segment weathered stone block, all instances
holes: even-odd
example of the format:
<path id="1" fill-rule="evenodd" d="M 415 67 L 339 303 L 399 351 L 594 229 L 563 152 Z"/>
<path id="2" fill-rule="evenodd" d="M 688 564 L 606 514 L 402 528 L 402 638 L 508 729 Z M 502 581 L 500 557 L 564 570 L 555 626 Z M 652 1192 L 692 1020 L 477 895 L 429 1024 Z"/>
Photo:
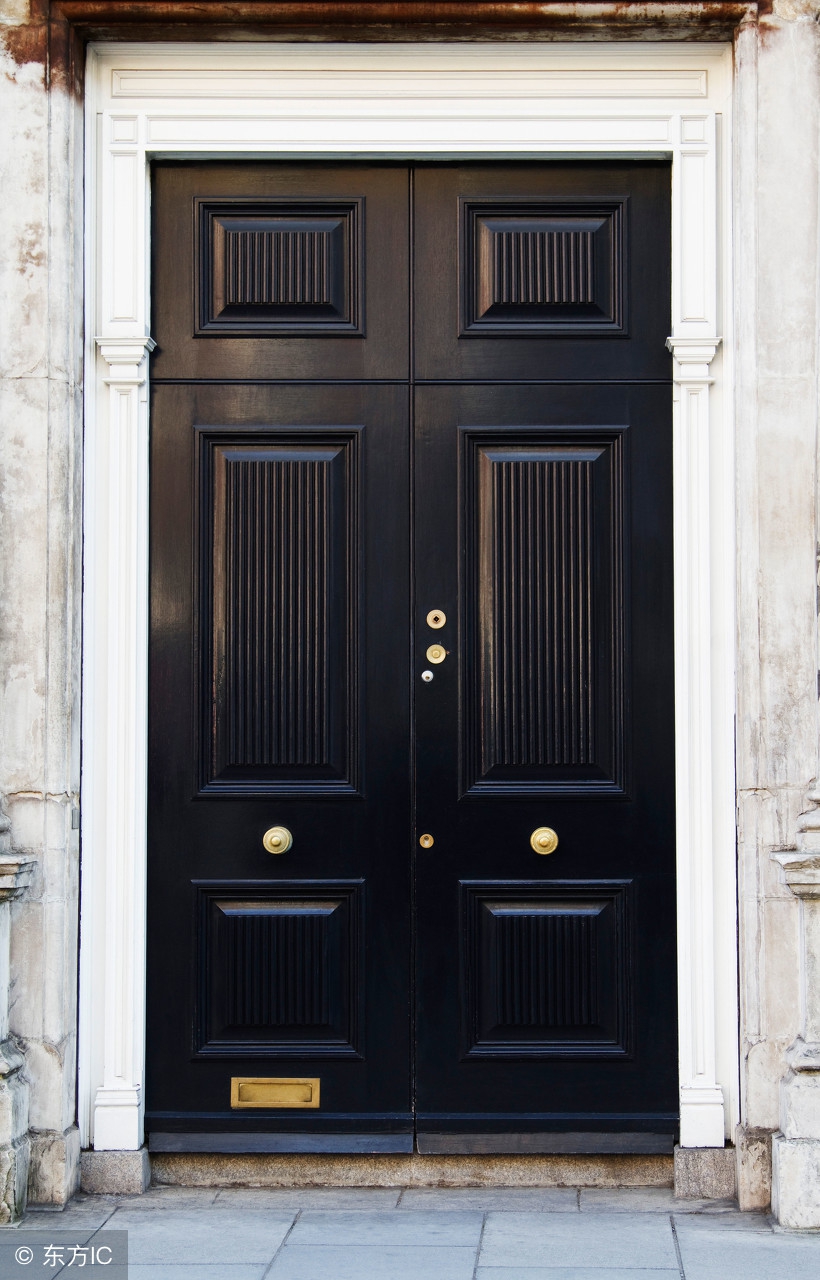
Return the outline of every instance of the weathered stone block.
<path id="1" fill-rule="evenodd" d="M 735 1153 L 733 1147 L 715 1148 L 685 1148 L 677 1146 L 674 1153 L 674 1193 L 677 1198 L 688 1199 L 734 1199 L 736 1195 Z"/>
<path id="2" fill-rule="evenodd" d="M 774 1135 L 772 1147 L 772 1209 L 781 1226 L 794 1229 L 820 1229 L 820 1141 L 788 1138 L 779 1133 Z"/>
<path id="3" fill-rule="evenodd" d="M 735 1139 L 737 1179 L 737 1194 L 740 1209 L 744 1211 L 758 1211 L 768 1209 L 771 1203 L 772 1163 L 772 1134 L 770 1130 L 740 1125 L 736 1128 Z"/>
<path id="4" fill-rule="evenodd" d="M 781 1086 L 780 1099 L 780 1128 L 784 1137 L 820 1140 L 820 1073 L 812 1072 L 792 1073 L 785 1078 Z"/>
<path id="5" fill-rule="evenodd" d="M 95 1194 L 141 1194 L 149 1187 L 151 1178 L 151 1168 L 147 1147 L 136 1151 L 101 1151 L 87 1150 L 82 1152 L 81 1163 L 81 1185 L 84 1192 Z"/>
<path id="6" fill-rule="evenodd" d="M 29 1138 L 25 1135 L 13 1144 L 0 1149 L 0 1223 L 6 1224 L 18 1221 L 25 1210 L 30 1154 Z"/>
<path id="7" fill-rule="evenodd" d="M 32 1131 L 30 1135 L 31 1141 L 31 1160 L 29 1172 L 28 1197 L 32 1204 L 64 1205 L 79 1188 L 80 1174 L 80 1147 L 79 1132 L 75 1125 L 61 1133 Z"/>

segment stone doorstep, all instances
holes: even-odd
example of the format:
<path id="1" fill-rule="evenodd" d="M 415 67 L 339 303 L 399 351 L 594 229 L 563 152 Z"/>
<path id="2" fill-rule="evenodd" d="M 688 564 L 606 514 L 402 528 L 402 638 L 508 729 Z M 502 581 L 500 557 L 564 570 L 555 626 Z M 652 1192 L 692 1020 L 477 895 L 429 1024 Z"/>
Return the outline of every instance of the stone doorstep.
<path id="1" fill-rule="evenodd" d="M 719 1149 L 676 1149 L 674 1157 L 663 1155 L 442 1156 L 408 1155 L 232 1155 L 197 1153 L 155 1153 L 150 1156 L 145 1148 L 140 1151 L 83 1151 L 82 1156 L 82 1190 L 92 1194 L 139 1194 L 149 1186 L 294 1188 L 351 1187 L 548 1188 L 552 1187 L 625 1188 L 653 1187 L 673 1189 L 681 1199 L 733 1199 L 735 1195 L 735 1148 Z"/>

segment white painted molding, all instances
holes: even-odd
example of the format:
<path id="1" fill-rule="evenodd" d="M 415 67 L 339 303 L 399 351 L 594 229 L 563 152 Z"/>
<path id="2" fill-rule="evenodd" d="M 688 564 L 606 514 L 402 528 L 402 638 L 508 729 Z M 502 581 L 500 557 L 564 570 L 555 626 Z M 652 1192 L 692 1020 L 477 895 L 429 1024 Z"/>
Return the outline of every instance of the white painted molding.
<path id="1" fill-rule="evenodd" d="M 679 1065 L 681 1122 L 680 1141 L 683 1147 L 723 1147 L 725 1122 L 723 1093 L 716 1079 L 716 1007 L 713 978 L 715 961 L 714 913 L 707 909 L 714 877 L 712 756 L 713 752 L 711 667 L 701 649 L 710 632 L 711 597 L 710 460 L 710 368 L 721 340 L 671 337 L 666 341 L 674 360 L 674 476 L 676 746 L 677 762 L 676 799 L 678 863 L 677 910 L 678 936 Z"/>
<path id="2" fill-rule="evenodd" d="M 97 45 L 89 51 L 87 189 L 98 196 L 88 201 L 89 331 L 95 333 L 106 371 L 91 388 L 86 445 L 86 560 L 80 1098 L 84 1145 L 134 1147 L 140 1143 L 144 1000 L 147 460 L 146 361 L 149 308 L 149 164 L 151 157 L 450 157 L 671 156 L 672 165 L 672 348 L 675 359 L 676 754 L 677 758 L 680 1048 L 683 1145 L 720 1145 L 737 1121 L 737 1035 L 716 1036 L 716 1009 L 736 1010 L 736 951 L 715 948 L 715 920 L 724 932 L 734 919 L 734 776 L 731 708 L 714 691 L 713 668 L 724 685 L 733 670 L 733 584 L 727 581 L 725 547 L 711 537 L 710 511 L 733 512 L 733 475 L 712 465 L 709 436 L 718 419 L 711 406 L 726 389 L 725 361 L 713 360 L 719 339 L 719 263 L 731 259 L 728 225 L 719 246 L 718 186 L 726 197 L 729 147 L 718 145 L 720 119 L 726 136 L 731 100 L 732 49 L 713 43 L 477 44 Z"/>
<path id="3" fill-rule="evenodd" d="M 83 897 L 89 899 L 83 922 L 94 923 L 83 947 L 81 983 L 85 1004 L 82 1028 L 87 1056 L 96 1066 L 93 1101 L 93 1141 L 96 1149 L 135 1149 L 142 1145 L 142 1086 L 144 1059 L 144 987 L 147 703 L 147 501 L 148 455 L 147 358 L 155 343 L 149 338 L 99 337 L 96 341 L 100 359 L 98 411 L 88 422 L 85 488 L 83 791 Z"/>

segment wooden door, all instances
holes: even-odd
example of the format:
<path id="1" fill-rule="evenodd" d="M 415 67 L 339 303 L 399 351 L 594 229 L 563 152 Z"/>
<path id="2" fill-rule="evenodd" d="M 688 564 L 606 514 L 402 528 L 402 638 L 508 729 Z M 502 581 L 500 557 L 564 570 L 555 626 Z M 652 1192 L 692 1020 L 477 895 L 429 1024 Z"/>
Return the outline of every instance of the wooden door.
<path id="1" fill-rule="evenodd" d="M 158 165 L 155 172 L 152 442 L 148 1026 L 147 1123 L 153 1149 L 397 1151 L 423 1151 L 668 1149 L 675 1126 L 674 815 L 671 632 L 671 387 L 664 341 L 669 310 L 669 168 L 658 163 L 552 165 Z M 272 855 L 262 840 L 276 826 L 293 835 L 292 847 Z M 542 826 L 556 830 L 559 847 L 547 857 L 530 838 Z"/>

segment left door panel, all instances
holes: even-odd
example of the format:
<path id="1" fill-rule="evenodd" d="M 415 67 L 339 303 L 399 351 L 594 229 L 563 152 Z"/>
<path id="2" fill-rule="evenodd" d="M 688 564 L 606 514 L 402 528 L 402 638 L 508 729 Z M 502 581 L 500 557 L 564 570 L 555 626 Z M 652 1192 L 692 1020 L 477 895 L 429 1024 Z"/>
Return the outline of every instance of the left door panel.
<path id="1" fill-rule="evenodd" d="M 297 1150 L 411 1150 L 412 1139 L 409 1027 L 409 699 L 408 390 L 401 386 L 178 385 L 155 385 L 152 395 L 152 475 L 149 781 L 149 899 L 147 1124 L 154 1149 Z M 275 825 L 292 832 L 293 845 L 281 856 L 265 851 L 262 836 Z M 288 1085 L 236 1085 L 239 1081 L 286 1080 Z"/>

